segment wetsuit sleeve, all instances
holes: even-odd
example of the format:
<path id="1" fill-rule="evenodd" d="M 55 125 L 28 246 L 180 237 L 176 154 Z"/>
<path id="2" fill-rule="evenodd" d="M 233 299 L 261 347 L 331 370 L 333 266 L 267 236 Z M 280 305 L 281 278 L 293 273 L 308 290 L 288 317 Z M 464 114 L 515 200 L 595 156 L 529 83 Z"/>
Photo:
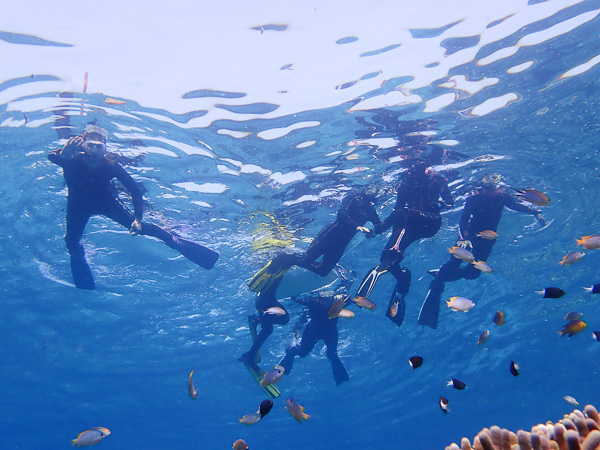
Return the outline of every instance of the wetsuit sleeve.
<path id="1" fill-rule="evenodd" d="M 473 214 L 473 208 L 471 199 L 470 197 L 466 200 L 464 208 L 459 221 L 459 234 L 462 239 L 470 239 L 470 237 L 468 229 L 468 225 Z"/>
<path id="2" fill-rule="evenodd" d="M 113 161 L 111 165 L 113 167 L 114 175 L 123 185 L 129 192 L 132 198 L 132 202 L 134 209 L 134 213 L 135 219 L 143 220 L 143 200 L 142 191 L 138 184 L 125 170 L 121 165 Z"/>
<path id="3" fill-rule="evenodd" d="M 404 182 L 398 186 L 396 203 L 394 209 L 395 210 L 404 208 L 408 204 L 409 192 Z"/>
<path id="4" fill-rule="evenodd" d="M 450 189 L 447 183 L 444 179 L 440 178 L 441 191 L 440 194 L 446 207 L 452 207 L 454 204 L 454 200 Z"/>
<path id="5" fill-rule="evenodd" d="M 67 161 L 66 159 L 61 156 L 60 155 L 61 149 L 57 149 L 55 150 L 50 152 L 47 156 L 49 160 L 53 163 L 63 167 Z"/>
<path id="6" fill-rule="evenodd" d="M 344 224 L 349 224 L 355 228 L 361 225 L 352 219 L 350 212 L 352 209 L 357 207 L 355 203 L 358 203 L 358 197 L 355 195 L 345 196 L 340 207 L 337 214 L 337 221 Z"/>
<path id="7" fill-rule="evenodd" d="M 504 205 L 508 208 L 515 211 L 526 213 L 533 215 L 536 215 L 540 212 L 520 202 L 513 197 L 509 194 L 505 194 Z"/>

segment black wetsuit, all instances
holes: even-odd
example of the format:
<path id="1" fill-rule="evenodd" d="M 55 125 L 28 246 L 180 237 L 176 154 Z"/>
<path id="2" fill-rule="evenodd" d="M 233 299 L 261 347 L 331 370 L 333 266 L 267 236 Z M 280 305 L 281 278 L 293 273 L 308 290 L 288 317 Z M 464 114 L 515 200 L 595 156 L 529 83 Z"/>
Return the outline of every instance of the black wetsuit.
<path id="1" fill-rule="evenodd" d="M 128 229 L 134 220 L 143 220 L 143 202 L 142 191 L 138 185 L 119 163 L 105 157 L 92 166 L 84 160 L 89 157 L 81 153 L 67 159 L 60 155 L 60 149 L 48 154 L 48 159 L 63 168 L 64 176 L 68 189 L 66 234 L 65 239 L 71 258 L 71 269 L 76 287 L 84 289 L 95 289 L 95 284 L 92 273 L 86 261 L 84 248 L 80 241 L 89 219 L 95 215 L 104 215 Z M 210 269 L 219 255 L 206 248 L 178 237 L 150 223 L 143 222 L 140 234 L 156 237 L 171 247 L 176 249 L 189 259 Z M 131 195 L 134 211 L 133 215 L 118 198 L 117 191 L 111 181 L 116 178 Z"/>
<path id="2" fill-rule="evenodd" d="M 400 264 L 409 245 L 418 240 L 434 236 L 441 227 L 442 219 L 440 213 L 440 196 L 446 206 L 451 206 L 453 202 L 452 194 L 444 178 L 436 173 L 424 173 L 417 175 L 409 174 L 398 187 L 397 200 L 393 211 L 380 226 L 375 226 L 375 233 L 379 234 L 392 227 L 392 234 L 381 255 L 380 264 L 369 272 L 363 281 L 357 293 L 357 297 L 368 297 L 374 287 L 379 274 L 389 271 L 397 280 L 396 291 L 404 295 L 408 292 L 410 281 L 410 272 L 406 269 L 401 269 Z"/>
<path id="3" fill-rule="evenodd" d="M 370 221 L 375 227 L 381 226 L 381 222 L 374 207 L 374 197 L 361 192 L 351 191 L 344 197 L 335 221 L 323 228 L 314 239 L 304 254 L 298 255 L 282 254 L 274 258 L 274 267 L 287 269 L 293 265 L 305 268 L 321 276 L 327 276 L 342 257 L 346 248 L 357 232 L 357 226 L 363 226 Z M 322 259 L 318 264 L 316 260 L 322 255 Z"/>
<path id="4" fill-rule="evenodd" d="M 460 240 L 469 240 L 472 245 L 471 251 L 476 261 L 487 261 L 496 240 L 487 240 L 476 235 L 485 230 L 496 231 L 504 209 L 505 208 L 534 215 L 540 214 L 538 211 L 519 202 L 504 189 L 500 188 L 493 192 L 489 192 L 482 189 L 475 191 L 467 199 L 459 223 Z M 432 282 L 425 303 L 432 301 L 432 311 L 439 310 L 439 300 L 444 290 L 445 282 L 458 280 L 462 278 L 469 279 L 475 279 L 481 275 L 481 271 L 471 264 L 466 265 L 461 267 L 463 261 L 451 255 L 448 261 L 442 266 Z M 437 313 L 433 313 L 429 322 L 428 318 L 419 319 L 419 323 L 436 328 L 437 324 Z"/>
<path id="5" fill-rule="evenodd" d="M 337 386 L 350 378 L 344 366 L 337 353 L 338 339 L 338 331 L 337 326 L 338 318 L 330 319 L 328 315 L 331 308 L 339 298 L 335 296 L 333 291 L 316 294 L 311 292 L 291 299 L 296 302 L 307 306 L 308 310 L 307 318 L 308 322 L 305 327 L 299 345 L 292 346 L 287 349 L 285 357 L 278 363 L 285 368 L 285 374 L 289 375 L 292 369 L 293 361 L 296 356 L 305 357 L 310 353 L 319 340 L 323 340 L 326 346 L 326 354 L 331 363 L 334 379 Z"/>

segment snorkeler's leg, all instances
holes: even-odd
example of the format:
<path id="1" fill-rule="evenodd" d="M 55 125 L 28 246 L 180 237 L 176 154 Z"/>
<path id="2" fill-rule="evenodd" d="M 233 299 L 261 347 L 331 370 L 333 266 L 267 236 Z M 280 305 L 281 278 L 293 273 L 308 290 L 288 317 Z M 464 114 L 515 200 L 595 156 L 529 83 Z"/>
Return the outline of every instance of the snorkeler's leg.
<path id="1" fill-rule="evenodd" d="M 287 349 L 285 357 L 280 361 L 279 365 L 285 368 L 284 374 L 289 375 L 292 369 L 293 363 L 295 356 L 306 357 L 312 350 L 318 341 L 313 325 L 312 327 L 310 322 L 305 328 L 299 345 L 292 346 Z"/>
<path id="2" fill-rule="evenodd" d="M 93 276 L 85 257 L 85 251 L 80 241 L 90 216 L 88 213 L 83 212 L 78 208 L 68 204 L 67 209 L 66 230 L 65 242 L 70 255 L 70 264 L 75 286 L 81 289 L 87 289 L 91 290 L 95 289 L 95 284 Z"/>
<path id="3" fill-rule="evenodd" d="M 332 371 L 336 385 L 339 385 L 345 381 L 349 381 L 349 376 L 337 352 L 338 340 L 338 334 L 337 325 L 332 324 L 330 329 L 329 329 L 324 337 L 325 344 L 327 349 L 326 354 L 331 363 Z"/>
<path id="4" fill-rule="evenodd" d="M 185 239 L 171 233 L 151 223 L 142 222 L 142 228 L 140 234 L 154 237 L 160 239 L 171 248 L 175 249 L 182 255 L 194 263 L 202 267 L 210 270 L 215 264 L 219 257 L 218 253 L 202 245 Z M 135 217 L 119 202 L 114 202 L 105 208 L 102 214 L 110 218 L 128 229 L 129 229 Z"/>

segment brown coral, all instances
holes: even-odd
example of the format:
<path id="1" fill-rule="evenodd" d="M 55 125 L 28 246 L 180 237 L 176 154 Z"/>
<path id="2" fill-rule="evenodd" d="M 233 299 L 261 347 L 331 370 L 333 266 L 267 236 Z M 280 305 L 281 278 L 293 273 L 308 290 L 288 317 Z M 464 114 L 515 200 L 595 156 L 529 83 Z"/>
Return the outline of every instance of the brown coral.
<path id="1" fill-rule="evenodd" d="M 549 421 L 545 424 L 539 424 L 532 427 L 531 432 L 520 430 L 516 433 L 494 426 L 481 430 L 473 440 L 473 446 L 467 438 L 462 438 L 460 447 L 454 442 L 445 450 L 596 450 L 600 449 L 600 415 L 594 406 L 586 405 L 583 412 L 576 409 L 570 414 L 565 416 L 556 424 Z"/>

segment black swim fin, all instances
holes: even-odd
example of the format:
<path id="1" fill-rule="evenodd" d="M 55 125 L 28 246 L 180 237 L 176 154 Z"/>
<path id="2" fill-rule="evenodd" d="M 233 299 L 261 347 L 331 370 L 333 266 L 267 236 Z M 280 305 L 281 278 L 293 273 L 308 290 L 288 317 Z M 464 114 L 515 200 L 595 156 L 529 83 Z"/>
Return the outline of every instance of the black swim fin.
<path id="1" fill-rule="evenodd" d="M 273 259 L 261 269 L 252 277 L 248 284 L 249 289 L 254 292 L 259 293 L 264 291 L 268 289 L 279 279 L 280 279 L 287 270 L 283 268 L 276 268 Z"/>
<path id="2" fill-rule="evenodd" d="M 186 258 L 198 265 L 209 270 L 213 268 L 219 257 L 219 253 L 212 250 L 197 243 L 192 242 L 177 236 L 173 236 L 173 242 L 168 246 L 178 251 Z"/>
<path id="3" fill-rule="evenodd" d="M 332 367 L 333 374 L 336 385 L 339 385 L 344 382 L 349 380 L 349 376 L 343 364 L 338 355 L 336 355 L 330 359 Z"/>
<path id="4" fill-rule="evenodd" d="M 393 293 L 388 307 L 385 315 L 393 322 L 399 327 L 400 327 L 403 322 L 404 316 L 405 316 L 406 304 L 405 298 L 406 294 L 401 294 L 397 288 L 396 288 Z"/>
<path id="5" fill-rule="evenodd" d="M 82 250 L 81 255 L 74 252 L 71 255 L 70 264 L 75 286 L 80 289 L 95 290 L 95 284 L 92 272 L 87 263 L 84 255 Z"/>
<path id="6" fill-rule="evenodd" d="M 434 280 L 431 284 L 425 300 L 419 313 L 418 322 L 421 325 L 429 326 L 433 329 L 437 329 L 440 306 L 440 301 L 443 290 L 443 284 L 439 285 Z"/>
<path id="7" fill-rule="evenodd" d="M 379 265 L 370 271 L 363 280 L 357 292 L 356 297 L 360 297 L 369 298 L 370 295 L 380 275 L 386 272 L 388 270 L 379 270 Z"/>
<path id="8" fill-rule="evenodd" d="M 248 363 L 249 362 L 244 362 L 248 370 L 252 375 L 257 383 L 259 383 L 263 380 L 265 373 L 257 364 L 252 362 Z M 276 398 L 280 396 L 280 390 L 273 384 L 265 386 L 261 386 L 262 390 L 271 398 Z"/>

